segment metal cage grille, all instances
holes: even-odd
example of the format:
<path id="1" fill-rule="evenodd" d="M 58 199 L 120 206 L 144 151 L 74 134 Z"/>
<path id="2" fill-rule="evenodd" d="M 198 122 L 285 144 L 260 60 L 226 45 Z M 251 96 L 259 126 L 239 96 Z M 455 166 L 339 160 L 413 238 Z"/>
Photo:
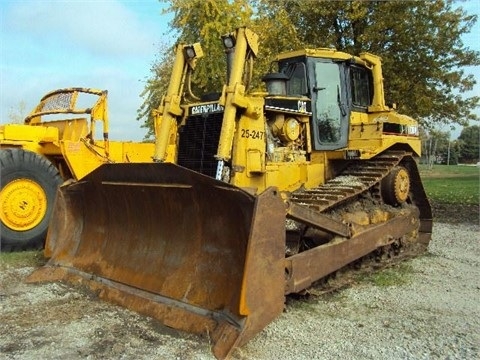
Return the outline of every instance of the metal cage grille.
<path id="1" fill-rule="evenodd" d="M 60 92 L 62 93 L 57 93 L 50 96 L 42 100 L 41 104 L 37 108 L 37 112 L 46 112 L 58 110 L 70 110 L 71 108 L 72 97 L 74 94 L 74 92 Z"/>
<path id="2" fill-rule="evenodd" d="M 217 164 L 217 160 L 214 157 L 217 151 L 222 123 L 223 113 L 215 113 L 211 114 L 207 114 L 191 116 L 187 119 L 186 123 L 180 130 L 180 135 L 178 157 L 177 162 L 180 165 L 208 176 L 215 177 Z"/>

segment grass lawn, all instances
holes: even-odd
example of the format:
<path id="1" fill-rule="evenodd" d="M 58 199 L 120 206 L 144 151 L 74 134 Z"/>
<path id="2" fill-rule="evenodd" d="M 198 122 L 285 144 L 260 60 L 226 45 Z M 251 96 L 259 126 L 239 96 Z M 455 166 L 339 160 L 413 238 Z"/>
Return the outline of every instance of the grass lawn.
<path id="1" fill-rule="evenodd" d="M 424 165 L 420 165 L 420 172 L 426 192 L 429 198 L 438 203 L 453 204 L 463 204 L 478 205 L 480 202 L 480 168 L 475 166 L 449 165 L 451 166 L 441 165 L 434 165 L 432 169 Z"/>
<path id="2" fill-rule="evenodd" d="M 0 255 L 0 271 L 7 269 L 11 267 L 37 267 L 45 264 L 45 260 L 43 256 L 43 252 L 39 250 L 32 251 L 16 252 L 9 253 L 1 252 Z"/>

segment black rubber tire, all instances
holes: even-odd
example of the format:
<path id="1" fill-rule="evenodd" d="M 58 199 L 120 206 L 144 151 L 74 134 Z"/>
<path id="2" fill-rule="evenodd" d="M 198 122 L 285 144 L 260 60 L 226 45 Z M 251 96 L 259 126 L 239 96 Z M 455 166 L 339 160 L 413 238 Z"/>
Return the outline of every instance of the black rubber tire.
<path id="1" fill-rule="evenodd" d="M 31 249 L 38 249 L 43 247 L 46 234 L 53 207 L 57 189 L 63 181 L 57 169 L 49 160 L 42 156 L 32 152 L 17 148 L 0 150 L 0 193 L 10 182 L 21 179 L 33 182 L 42 188 L 45 193 L 47 202 L 45 214 L 39 223 L 30 229 L 23 231 L 10 228 L 0 221 L 1 226 L 0 231 L 1 236 L 0 241 L 0 251 L 17 251 Z"/>

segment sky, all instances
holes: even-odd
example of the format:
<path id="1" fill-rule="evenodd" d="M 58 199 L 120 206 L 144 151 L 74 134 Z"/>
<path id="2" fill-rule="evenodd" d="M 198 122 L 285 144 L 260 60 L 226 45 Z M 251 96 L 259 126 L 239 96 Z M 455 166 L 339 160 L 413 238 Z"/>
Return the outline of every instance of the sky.
<path id="1" fill-rule="evenodd" d="M 141 141 L 147 132 L 136 119 L 137 111 L 144 100 L 140 97 L 146 78 L 150 76 L 150 68 L 159 53 L 162 44 L 172 44 L 176 40 L 169 31 L 168 25 L 173 14 L 162 14 L 163 3 L 155 0 L 0 0 L 0 123 L 10 122 L 9 114 L 16 113 L 23 102 L 25 106 L 24 116 L 28 114 L 46 93 L 56 89 L 70 87 L 91 87 L 109 91 L 110 140 Z M 463 37 L 465 45 L 480 52 L 480 26 L 478 22 L 472 32 Z M 468 13 L 480 15 L 480 1 L 468 0 L 460 4 Z M 480 81 L 480 69 L 476 67 L 468 70 Z M 480 94 L 480 84 L 476 85 L 473 93 Z M 452 135 L 458 136 L 460 128 Z"/>
<path id="2" fill-rule="evenodd" d="M 144 88 L 144 81 L 150 74 L 150 70 L 162 43 L 174 43 L 172 35 L 167 36 L 171 14 L 161 15 L 163 5 L 157 0 L 24 0 L 10 1 L 0 0 L 1 21 L 0 44 L 0 98 L 1 108 L 0 123 L 10 122 L 9 114 L 18 110 L 20 103 L 25 103 L 25 116 L 29 113 L 46 93 L 59 88 L 76 87 L 91 87 L 108 91 L 110 134 L 110 140 L 141 141 L 146 133 L 146 129 L 140 128 L 141 122 L 136 120 L 137 110 L 144 100 L 139 96 Z"/>

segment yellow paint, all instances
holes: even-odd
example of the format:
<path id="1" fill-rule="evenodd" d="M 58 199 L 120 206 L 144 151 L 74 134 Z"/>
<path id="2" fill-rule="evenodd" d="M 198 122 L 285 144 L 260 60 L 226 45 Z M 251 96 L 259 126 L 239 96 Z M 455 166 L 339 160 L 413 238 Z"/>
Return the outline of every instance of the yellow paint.
<path id="1" fill-rule="evenodd" d="M 44 219 L 47 209 L 47 196 L 41 185 L 31 179 L 23 178 L 19 178 L 4 185 L 0 192 L 0 220 L 5 226 L 15 231 L 27 231 L 38 225 Z"/>
<path id="2" fill-rule="evenodd" d="M 87 88 L 69 88 L 56 90 L 47 94 L 42 98 L 40 103 L 25 119 L 25 124 L 8 124 L 0 126 L 0 148 L 18 147 L 45 156 L 60 162 L 64 161 L 75 179 L 80 179 L 104 163 L 143 162 L 151 162 L 154 154 L 154 144 L 148 143 L 118 142 L 108 140 L 108 137 L 97 141 L 95 134 L 95 122 L 102 122 L 102 132 L 108 136 L 108 122 L 107 91 Z M 97 96 L 95 103 L 91 108 L 82 109 L 77 106 L 76 102 L 80 93 L 84 93 Z M 64 114 L 76 115 L 76 118 L 42 121 L 45 116 L 57 116 Z"/>

